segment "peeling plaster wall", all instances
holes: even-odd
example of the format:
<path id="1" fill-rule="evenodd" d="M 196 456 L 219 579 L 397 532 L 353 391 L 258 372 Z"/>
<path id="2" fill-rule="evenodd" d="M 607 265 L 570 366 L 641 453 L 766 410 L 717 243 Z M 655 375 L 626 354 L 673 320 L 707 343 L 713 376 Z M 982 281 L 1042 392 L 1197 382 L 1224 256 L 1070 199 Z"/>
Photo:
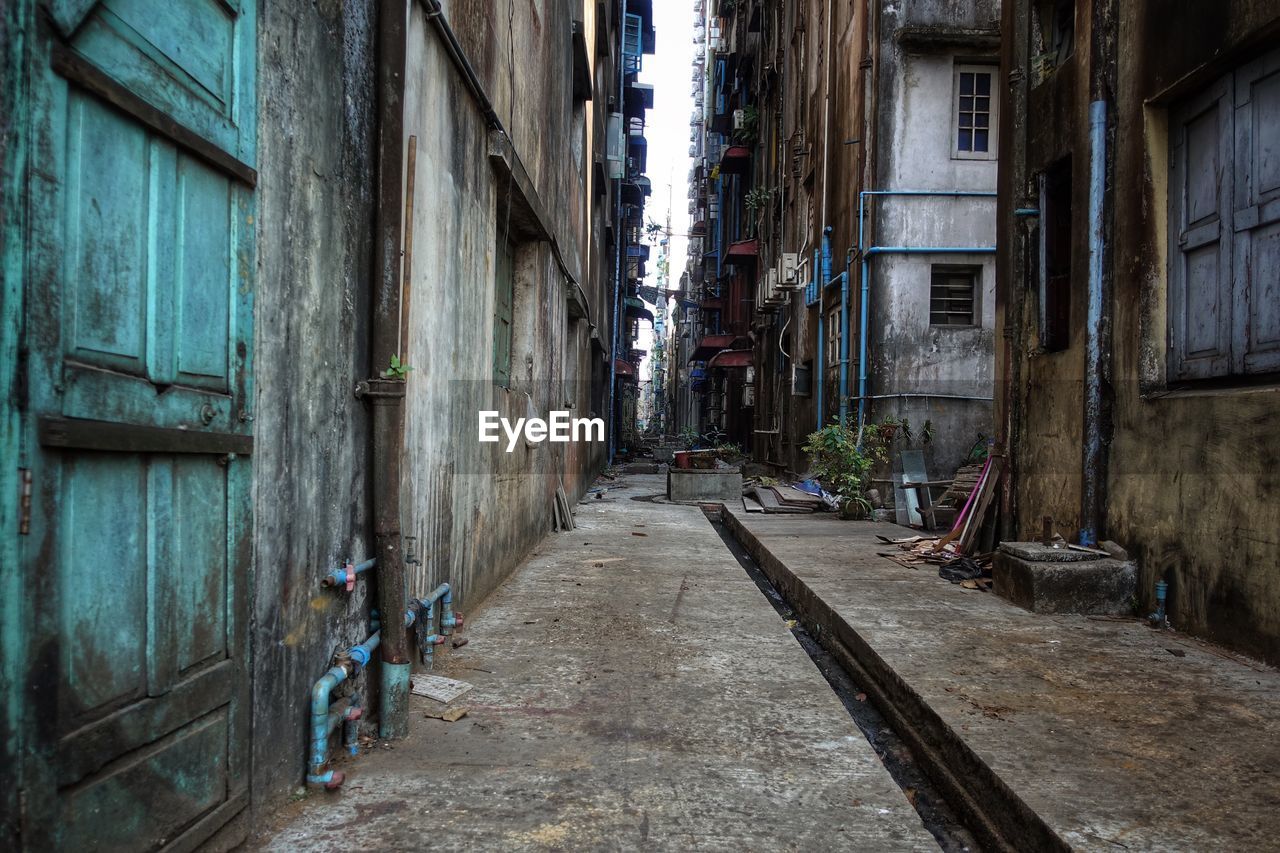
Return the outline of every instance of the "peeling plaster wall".
<path id="1" fill-rule="evenodd" d="M 1280 662 L 1280 464 L 1280 434 L 1274 428 L 1278 397 L 1274 384 L 1247 388 L 1226 383 L 1166 394 L 1167 106 L 1278 41 L 1280 16 L 1273 1 L 1249 0 L 1209 4 L 1143 0 L 1118 4 L 1112 181 L 1108 198 L 1114 209 L 1114 231 L 1110 234 L 1113 320 L 1110 393 L 1113 401 L 1104 534 L 1127 547 L 1140 563 L 1139 611 L 1154 610 L 1154 582 L 1162 577 L 1171 582 L 1169 612 L 1174 626 L 1273 662 Z M 1038 353 L 1034 291 L 1030 291 L 1021 310 L 1008 315 L 1013 360 L 1025 379 L 1014 393 L 1016 478 L 1014 485 L 1018 534 L 1033 536 L 1042 515 L 1053 514 L 1059 531 L 1073 538 L 1080 519 L 1081 450 L 1087 208 L 1089 67 L 1109 57 L 1090 57 L 1091 3 L 1078 2 L 1074 61 L 1029 93 L 1025 163 L 1015 164 L 1023 182 L 1061 156 L 1073 154 L 1073 295 L 1070 345 L 1064 353 Z M 1009 288 L 1025 287 L 1016 251 L 1007 275 Z M 1025 199 L 1030 185 L 1015 183 L 1011 191 Z"/>
<path id="2" fill-rule="evenodd" d="M 872 257 L 870 265 L 871 297 L 869 395 L 934 394 L 986 399 L 933 399 L 917 397 L 877 400 L 870 404 L 869 419 L 881 420 L 890 415 L 909 420 L 917 436 L 926 421 L 931 421 L 935 439 L 927 446 L 917 438 L 911 446 L 924 449 L 930 476 L 949 477 L 980 438 L 993 436 L 992 403 L 994 380 L 995 271 L 994 254 L 944 254 L 928 255 L 891 254 Z M 938 2 L 884 8 L 880 46 L 882 63 L 875 187 L 867 189 L 995 192 L 997 160 L 954 159 L 952 155 L 955 105 L 954 73 L 957 64 L 981 64 L 990 52 L 977 46 L 908 50 L 899 39 L 901 28 L 936 28 L 937 32 L 990 28 L 999 14 L 999 3 L 965 4 Z M 995 247 L 995 199 L 928 197 L 868 197 L 868 245 L 908 247 Z M 982 268 L 973 327 L 933 327 L 929 322 L 931 271 L 933 264 L 976 266 Z M 999 75 L 993 79 L 993 98 L 998 94 Z"/>
<path id="3" fill-rule="evenodd" d="M 509 189 L 489 160 L 489 127 L 418 3 L 412 3 L 410 16 L 404 125 L 406 137 L 417 136 L 409 356 L 403 525 L 405 536 L 416 536 L 420 565 L 409 566 L 410 594 L 423 594 L 443 580 L 455 586 L 455 605 L 464 612 L 499 584 L 552 526 L 552 497 L 561 481 L 571 502 L 583 493 L 603 462 L 606 444 L 520 444 L 509 454 L 504 446 L 477 442 L 478 410 L 495 410 L 512 420 L 567 409 L 577 418 L 591 415 L 592 352 L 589 321 L 568 318 L 566 279 L 547 242 L 529 242 L 505 214 Z M 574 146 L 585 146 L 585 118 L 570 93 L 570 5 L 563 0 L 515 5 L 514 78 L 508 75 L 508 4 L 495 2 L 451 3 L 446 12 L 544 205 L 567 266 L 580 277 L 586 178 L 591 157 L 573 157 Z M 495 250 L 505 230 L 515 251 L 516 277 L 510 388 L 492 382 Z M 594 321 L 607 331 L 597 275 L 582 281 Z"/>
<path id="4" fill-rule="evenodd" d="M 368 414 L 351 392 L 355 383 L 369 375 L 367 353 L 374 180 L 375 54 L 375 4 L 369 0 L 325 0 L 300 9 L 262 3 L 259 25 L 259 159 L 255 365 L 256 384 L 254 472 L 253 659 L 253 801 L 257 810 L 278 804 L 302 783 L 309 732 L 310 687 L 330 666 L 332 654 L 368 636 L 366 581 L 360 580 L 352 596 L 322 589 L 317 582 L 325 569 L 369 556 L 367 466 Z M 363 690 L 363 674 L 353 684 Z"/>

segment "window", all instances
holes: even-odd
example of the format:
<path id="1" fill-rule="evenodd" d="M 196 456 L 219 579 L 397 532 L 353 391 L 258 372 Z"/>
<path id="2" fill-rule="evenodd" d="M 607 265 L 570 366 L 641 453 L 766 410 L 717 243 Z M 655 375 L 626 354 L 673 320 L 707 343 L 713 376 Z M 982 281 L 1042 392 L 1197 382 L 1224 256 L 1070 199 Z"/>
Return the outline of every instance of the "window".
<path id="1" fill-rule="evenodd" d="M 1072 237 L 1071 198 L 1072 177 L 1071 160 L 1068 156 L 1056 163 L 1038 177 L 1040 214 L 1038 228 L 1039 261 L 1038 280 L 1038 327 L 1041 348 L 1049 353 L 1068 349 L 1070 339 L 1071 265 Z"/>
<path id="2" fill-rule="evenodd" d="M 1075 0 L 1036 0 L 1031 7 L 1032 29 L 1031 58 L 1033 87 L 1048 78 L 1056 69 L 1064 66 L 1074 50 Z"/>
<path id="3" fill-rule="evenodd" d="M 955 78 L 954 123 L 952 157 L 962 159 L 996 159 L 996 120 L 997 102 L 993 95 L 993 87 L 996 70 L 994 66 L 961 65 L 956 67 Z"/>
<path id="4" fill-rule="evenodd" d="M 976 298 L 981 278 L 981 267 L 971 266 L 933 265 L 931 272 L 930 303 L 930 326 L 976 326 Z"/>
<path id="5" fill-rule="evenodd" d="M 813 360 L 807 360 L 801 364 L 793 364 L 792 385 L 792 394 L 798 396 L 810 396 L 812 392 L 812 374 Z"/>
<path id="6" fill-rule="evenodd" d="M 505 387 L 509 387 L 511 376 L 512 334 L 514 299 L 514 260 L 512 247 L 504 235 L 499 235 L 495 251 L 495 290 L 493 368 L 494 382 Z"/>
<path id="7" fill-rule="evenodd" d="M 1169 126 L 1169 268 L 1168 272 L 1169 380 L 1186 380 L 1280 372 L 1280 155 L 1274 141 L 1280 137 L 1280 51 L 1273 51 L 1227 75 L 1171 111 Z"/>
<path id="8" fill-rule="evenodd" d="M 840 342 L 841 328 L 840 309 L 837 307 L 832 309 L 827 313 L 826 326 L 826 338 L 827 360 L 828 365 L 838 365 L 840 360 Z"/>

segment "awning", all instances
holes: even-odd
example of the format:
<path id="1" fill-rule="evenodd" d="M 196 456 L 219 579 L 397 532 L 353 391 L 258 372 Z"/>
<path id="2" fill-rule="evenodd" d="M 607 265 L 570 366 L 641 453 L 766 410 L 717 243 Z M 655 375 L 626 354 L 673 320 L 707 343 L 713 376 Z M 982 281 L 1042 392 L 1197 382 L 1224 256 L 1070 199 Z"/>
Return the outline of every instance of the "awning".
<path id="1" fill-rule="evenodd" d="M 707 224 L 705 220 L 697 220 L 692 226 L 688 236 L 695 237 L 705 236 L 707 232 Z"/>
<path id="2" fill-rule="evenodd" d="M 757 258 L 758 254 L 758 240 L 754 239 L 735 242 L 730 244 L 726 252 L 725 257 L 725 261 L 736 260 L 753 260 Z"/>
<path id="3" fill-rule="evenodd" d="M 751 159 L 751 150 L 745 146 L 729 146 L 722 155 L 719 163 L 721 173 L 742 173 L 749 170 Z"/>
<path id="4" fill-rule="evenodd" d="M 712 357 L 708 362 L 708 368 L 746 368 L 753 365 L 753 350 L 724 350 Z"/>
<path id="5" fill-rule="evenodd" d="M 631 363 L 624 360 L 615 358 L 614 363 L 614 369 L 617 376 L 634 378 L 636 375 L 636 369 Z"/>
<path id="6" fill-rule="evenodd" d="M 712 335 L 704 336 L 697 347 L 693 351 L 690 356 L 690 361 L 706 360 L 721 351 L 730 348 L 736 339 L 735 335 L 730 334 L 726 335 Z"/>
<path id="7" fill-rule="evenodd" d="M 637 317 L 648 320 L 652 323 L 654 320 L 654 315 L 639 298 L 629 297 L 625 299 L 625 313 L 627 317 Z"/>

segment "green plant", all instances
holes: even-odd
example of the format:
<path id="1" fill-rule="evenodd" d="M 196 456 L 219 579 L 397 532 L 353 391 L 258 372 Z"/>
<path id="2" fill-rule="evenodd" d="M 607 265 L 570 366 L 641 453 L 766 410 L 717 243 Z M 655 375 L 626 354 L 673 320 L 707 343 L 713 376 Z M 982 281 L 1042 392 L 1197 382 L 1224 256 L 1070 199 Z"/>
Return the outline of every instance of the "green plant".
<path id="1" fill-rule="evenodd" d="M 757 187 L 747 192 L 744 198 L 745 207 L 750 210 L 755 211 L 765 207 L 769 204 L 773 196 L 773 188 Z"/>
<path id="2" fill-rule="evenodd" d="M 687 425 L 679 431 L 677 438 L 686 450 L 693 450 L 700 441 L 700 436 L 694 427 Z"/>
<path id="3" fill-rule="evenodd" d="M 759 124 L 759 109 L 753 105 L 742 108 L 743 117 L 741 125 L 734 130 L 732 136 L 733 141 L 742 144 L 751 144 L 755 142 L 758 136 Z"/>
<path id="4" fill-rule="evenodd" d="M 833 424 L 810 434 L 803 449 L 810 455 L 812 470 L 817 479 L 830 491 L 838 495 L 844 508 L 859 507 L 869 512 L 871 502 L 865 497 L 873 467 L 885 457 L 879 441 L 879 433 L 874 429 L 864 430 L 863 445 L 859 449 L 857 432 L 847 427 Z"/>
<path id="5" fill-rule="evenodd" d="M 921 439 L 924 444 L 931 444 L 934 438 L 934 428 L 931 420 L 926 420 L 923 425 L 921 435 Z"/>
<path id="6" fill-rule="evenodd" d="M 381 373 L 382 379 L 393 379 L 406 380 L 408 373 L 414 369 L 407 364 L 401 361 L 398 355 L 393 354 L 390 358 L 390 363 L 389 368 Z"/>
<path id="7" fill-rule="evenodd" d="M 723 441 L 717 443 L 714 448 L 717 456 L 722 459 L 728 460 L 742 455 L 742 449 L 736 442 Z"/>

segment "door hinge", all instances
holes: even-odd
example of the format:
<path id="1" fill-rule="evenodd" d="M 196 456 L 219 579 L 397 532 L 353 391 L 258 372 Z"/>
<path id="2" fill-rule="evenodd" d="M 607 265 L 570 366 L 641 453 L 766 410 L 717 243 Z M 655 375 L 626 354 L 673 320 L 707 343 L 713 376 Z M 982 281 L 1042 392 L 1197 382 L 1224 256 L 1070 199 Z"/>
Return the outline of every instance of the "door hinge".
<path id="1" fill-rule="evenodd" d="M 31 469 L 19 468 L 20 485 L 19 528 L 19 535 L 28 535 L 30 527 L 30 517 L 32 482 Z"/>

